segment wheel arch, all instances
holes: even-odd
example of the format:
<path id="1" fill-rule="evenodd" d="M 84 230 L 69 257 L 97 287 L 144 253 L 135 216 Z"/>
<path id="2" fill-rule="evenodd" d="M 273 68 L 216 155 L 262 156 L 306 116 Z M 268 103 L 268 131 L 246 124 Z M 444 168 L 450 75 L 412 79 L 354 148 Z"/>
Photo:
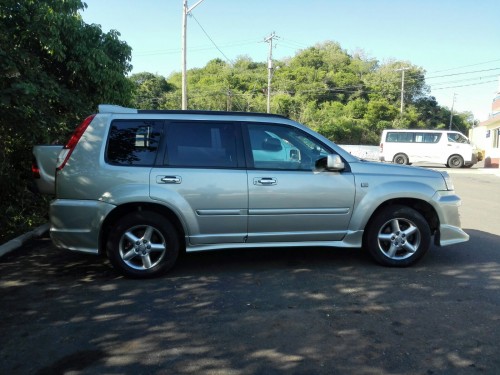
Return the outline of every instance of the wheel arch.
<path id="1" fill-rule="evenodd" d="M 144 211 L 151 211 L 160 214 L 170 221 L 176 230 L 179 236 L 179 240 L 181 243 L 181 248 L 185 249 L 185 230 L 179 218 L 174 211 L 163 205 L 154 203 L 136 202 L 132 202 L 118 206 L 107 215 L 102 224 L 99 236 L 99 254 L 104 255 L 106 254 L 106 242 L 111 229 L 117 220 L 130 213 Z"/>
<path id="2" fill-rule="evenodd" d="M 384 209 L 388 206 L 395 205 L 400 205 L 408 207 L 413 209 L 420 213 L 425 219 L 430 227 L 431 233 L 433 236 L 439 228 L 439 218 L 437 213 L 433 206 L 427 202 L 419 199 L 409 198 L 397 198 L 388 200 L 379 205 L 372 213 L 369 218 L 365 226 L 363 238 L 363 243 L 365 242 L 366 230 L 371 224 L 374 219 L 378 214 L 378 213 Z"/>

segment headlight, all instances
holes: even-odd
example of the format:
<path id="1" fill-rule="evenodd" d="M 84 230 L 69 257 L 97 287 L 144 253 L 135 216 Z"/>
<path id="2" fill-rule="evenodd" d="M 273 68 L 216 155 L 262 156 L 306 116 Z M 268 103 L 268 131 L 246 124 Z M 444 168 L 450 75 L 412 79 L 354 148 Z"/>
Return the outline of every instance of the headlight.
<path id="1" fill-rule="evenodd" d="M 451 178 L 447 172 L 442 171 L 439 173 L 441 173 L 445 182 L 445 183 L 447 190 L 452 191 L 454 190 L 454 186 Z"/>

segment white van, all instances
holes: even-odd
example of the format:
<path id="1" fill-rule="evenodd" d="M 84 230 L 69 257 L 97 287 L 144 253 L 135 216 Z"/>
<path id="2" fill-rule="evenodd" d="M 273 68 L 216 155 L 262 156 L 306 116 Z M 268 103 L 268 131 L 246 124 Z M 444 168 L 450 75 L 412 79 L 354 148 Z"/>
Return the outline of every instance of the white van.
<path id="1" fill-rule="evenodd" d="M 440 164 L 444 164 L 448 167 L 455 168 L 470 167 L 477 162 L 477 156 L 473 147 L 465 136 L 459 132 L 455 131 L 441 130 L 391 130 L 383 130 L 380 145 L 380 160 L 400 164 L 408 164 L 420 162 L 424 162 Z"/>

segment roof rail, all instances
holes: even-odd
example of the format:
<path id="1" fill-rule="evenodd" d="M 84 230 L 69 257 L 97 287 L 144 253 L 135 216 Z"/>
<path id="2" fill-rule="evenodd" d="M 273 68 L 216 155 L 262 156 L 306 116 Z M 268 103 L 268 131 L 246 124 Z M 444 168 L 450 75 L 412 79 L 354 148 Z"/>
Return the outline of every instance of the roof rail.
<path id="1" fill-rule="evenodd" d="M 247 112 L 227 111 L 205 110 L 140 110 L 132 108 L 129 108 L 117 105 L 107 104 L 100 104 L 98 107 L 100 113 L 109 113 L 132 114 L 180 114 L 203 115 L 220 115 L 243 116 L 252 116 L 271 117 L 287 119 L 287 117 L 277 114 L 273 114 L 257 112 Z"/>
<path id="2" fill-rule="evenodd" d="M 247 112 L 227 111 L 205 110 L 138 110 L 137 113 L 148 114 L 180 114 L 203 115 L 220 115 L 243 116 L 253 116 L 272 117 L 288 119 L 285 116 L 277 114 L 272 114 L 257 112 Z"/>
<path id="3" fill-rule="evenodd" d="M 98 107 L 99 113 L 112 113 L 129 114 L 138 113 L 138 109 L 129 108 L 116 105 L 106 104 L 100 104 Z"/>

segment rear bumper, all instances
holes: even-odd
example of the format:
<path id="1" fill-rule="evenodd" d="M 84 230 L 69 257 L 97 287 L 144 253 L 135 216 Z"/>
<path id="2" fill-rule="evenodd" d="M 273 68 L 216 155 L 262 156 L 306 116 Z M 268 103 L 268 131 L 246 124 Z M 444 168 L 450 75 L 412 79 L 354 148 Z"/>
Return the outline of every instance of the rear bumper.
<path id="1" fill-rule="evenodd" d="M 76 200 L 58 199 L 51 202 L 50 209 L 50 219 L 51 223 L 50 234 L 53 243 L 58 247 L 81 252 L 99 254 L 99 236 L 102 223 L 106 217 L 116 206 L 99 201 L 85 200 Z"/>

